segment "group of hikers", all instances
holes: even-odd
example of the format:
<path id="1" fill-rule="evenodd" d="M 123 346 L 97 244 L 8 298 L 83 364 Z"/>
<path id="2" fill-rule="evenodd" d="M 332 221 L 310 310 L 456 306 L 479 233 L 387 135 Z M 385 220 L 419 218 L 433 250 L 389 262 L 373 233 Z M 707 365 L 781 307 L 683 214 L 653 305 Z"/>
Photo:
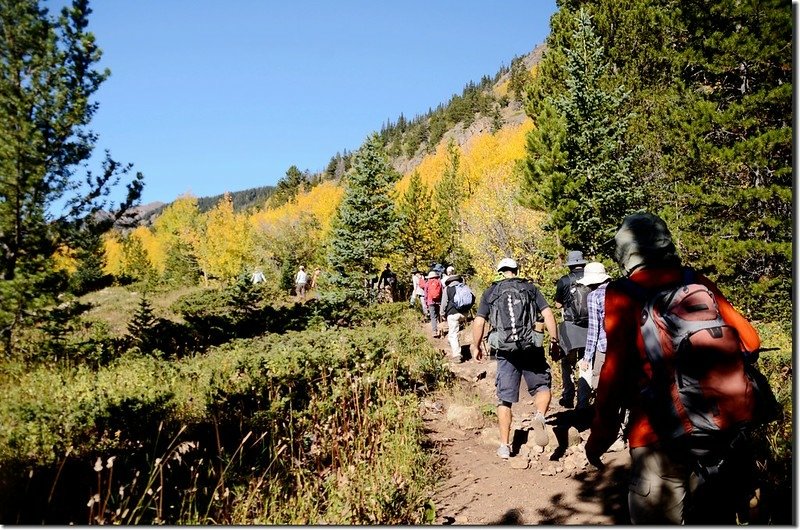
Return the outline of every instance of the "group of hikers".
<path id="1" fill-rule="evenodd" d="M 588 409 L 593 396 L 594 408 L 590 434 L 584 448 L 588 463 L 598 470 L 604 467 L 601 456 L 623 435 L 630 451 L 631 461 L 628 501 L 632 523 L 734 523 L 749 505 L 753 457 L 748 446 L 747 427 L 758 420 L 758 395 L 772 395 L 766 383 L 753 375 L 761 341 L 755 329 L 728 301 L 713 282 L 682 264 L 666 223 L 656 215 L 645 213 L 626 216 L 614 238 L 615 260 L 624 276 L 613 281 L 601 262 L 587 262 L 580 250 L 568 251 L 566 263 L 569 271 L 557 281 L 554 305 L 563 315 L 561 323 L 535 283 L 520 277 L 517 262 L 508 256 L 496 264 L 497 278 L 482 294 L 472 323 L 470 353 L 476 363 L 490 355 L 497 359 L 496 386 L 500 445 L 496 454 L 503 459 L 511 458 L 512 405 L 518 402 L 522 377 L 536 409 L 531 423 L 534 442 L 543 447 L 549 444 L 545 426 L 551 399 L 551 370 L 545 353 L 545 331 L 551 360 L 559 364 L 563 382 L 559 404 L 566 409 Z M 430 320 L 433 337 L 440 337 L 439 322 L 446 320 L 452 359 L 462 361 L 458 332 L 472 308 L 474 297 L 454 268 L 433 264 L 428 274 L 413 270 L 410 305 L 419 304 Z"/>

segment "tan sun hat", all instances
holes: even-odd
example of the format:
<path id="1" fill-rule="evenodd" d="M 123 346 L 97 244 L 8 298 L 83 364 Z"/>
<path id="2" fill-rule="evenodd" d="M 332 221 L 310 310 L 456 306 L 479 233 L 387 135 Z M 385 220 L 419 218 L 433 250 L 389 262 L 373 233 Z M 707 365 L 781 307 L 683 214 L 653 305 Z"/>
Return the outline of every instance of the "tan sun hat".
<path id="1" fill-rule="evenodd" d="M 606 272 L 605 266 L 599 262 L 589 262 L 584 269 L 584 276 L 576 282 L 585 285 L 593 285 L 602 283 L 611 278 Z"/>

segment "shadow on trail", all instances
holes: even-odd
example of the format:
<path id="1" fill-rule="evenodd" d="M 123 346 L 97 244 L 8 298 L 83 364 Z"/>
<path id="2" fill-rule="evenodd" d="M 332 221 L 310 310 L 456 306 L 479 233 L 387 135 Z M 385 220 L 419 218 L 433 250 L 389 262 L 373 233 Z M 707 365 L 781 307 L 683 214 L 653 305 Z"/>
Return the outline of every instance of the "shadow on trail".
<path id="1" fill-rule="evenodd" d="M 582 471 L 573 476 L 578 499 L 584 502 L 595 504 L 601 507 L 602 514 L 611 518 L 612 524 L 625 525 L 630 523 L 627 503 L 629 470 L 625 465 L 606 466 L 603 470 Z M 594 413 L 594 406 L 582 409 L 568 410 L 548 416 L 547 423 L 552 426 L 558 445 L 549 459 L 552 461 L 560 460 L 565 454 L 569 446 L 569 430 L 574 427 L 579 433 L 590 429 Z M 560 493 L 551 496 L 551 505 L 547 508 L 539 510 L 540 519 L 539 524 L 566 524 L 575 515 L 582 512 Z"/>
<path id="2" fill-rule="evenodd" d="M 516 509 L 510 509 L 497 521 L 488 524 L 493 525 L 521 525 L 525 524 L 525 522 L 521 515 L 520 510 Z"/>

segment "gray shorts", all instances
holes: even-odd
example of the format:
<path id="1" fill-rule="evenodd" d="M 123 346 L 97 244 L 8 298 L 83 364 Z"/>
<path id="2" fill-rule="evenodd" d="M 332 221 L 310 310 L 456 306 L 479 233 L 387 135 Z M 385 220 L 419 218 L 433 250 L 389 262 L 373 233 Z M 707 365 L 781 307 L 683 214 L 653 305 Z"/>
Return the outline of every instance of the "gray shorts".
<path id="1" fill-rule="evenodd" d="M 502 402 L 515 403 L 519 401 L 519 394 L 521 378 L 524 377 L 527 385 L 529 394 L 533 397 L 540 390 L 550 390 L 551 384 L 551 370 L 546 360 L 543 348 L 534 348 L 529 350 L 513 352 L 499 352 L 497 358 L 496 387 L 498 400 Z"/>

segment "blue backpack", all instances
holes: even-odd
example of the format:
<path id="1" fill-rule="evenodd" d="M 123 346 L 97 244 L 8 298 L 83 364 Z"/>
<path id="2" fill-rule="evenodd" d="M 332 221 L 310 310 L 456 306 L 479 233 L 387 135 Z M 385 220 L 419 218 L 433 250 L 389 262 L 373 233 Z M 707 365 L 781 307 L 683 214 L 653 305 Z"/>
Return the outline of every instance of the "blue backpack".
<path id="1" fill-rule="evenodd" d="M 469 287 L 464 283 L 458 283 L 455 287 L 455 292 L 453 298 L 453 306 L 460 312 L 466 311 L 474 304 L 475 298 L 473 293 Z"/>

